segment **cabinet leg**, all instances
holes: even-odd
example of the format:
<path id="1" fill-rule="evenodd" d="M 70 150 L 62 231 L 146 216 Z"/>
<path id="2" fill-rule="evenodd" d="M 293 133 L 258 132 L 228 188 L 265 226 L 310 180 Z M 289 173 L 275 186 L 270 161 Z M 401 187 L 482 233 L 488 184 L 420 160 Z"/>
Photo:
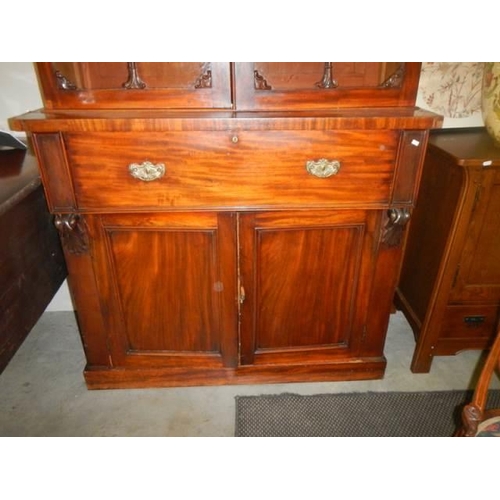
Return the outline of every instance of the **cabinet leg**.
<path id="1" fill-rule="evenodd" d="M 418 341 L 413 357 L 411 365 L 411 371 L 414 373 L 429 373 L 432 363 L 434 357 L 432 352 L 433 348 L 428 348 L 424 349 L 419 346 Z"/>

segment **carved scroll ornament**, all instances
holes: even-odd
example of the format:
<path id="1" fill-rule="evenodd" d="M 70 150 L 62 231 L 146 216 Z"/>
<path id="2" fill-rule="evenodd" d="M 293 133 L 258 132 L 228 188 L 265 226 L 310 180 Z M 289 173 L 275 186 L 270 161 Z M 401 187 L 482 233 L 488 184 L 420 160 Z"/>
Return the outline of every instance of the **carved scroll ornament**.
<path id="1" fill-rule="evenodd" d="M 78 214 L 59 214 L 55 216 L 54 224 L 58 231 L 60 236 L 63 248 L 71 254 L 76 255 L 80 255 L 88 251 L 87 235 L 83 223 Z"/>
<path id="2" fill-rule="evenodd" d="M 212 77 L 211 64 L 207 63 L 203 65 L 202 73 L 196 81 L 194 87 L 196 89 L 208 88 L 212 88 Z"/>
<path id="3" fill-rule="evenodd" d="M 265 78 L 256 70 L 254 70 L 254 88 L 257 90 L 272 90 L 272 88 L 267 82 Z"/>
<path id="4" fill-rule="evenodd" d="M 57 87 L 62 90 L 77 90 L 77 86 L 69 80 L 59 71 L 55 71 L 54 75 L 55 75 L 57 83 Z"/>
<path id="5" fill-rule="evenodd" d="M 394 208 L 387 211 L 387 218 L 382 233 L 382 242 L 392 247 L 392 246 L 399 246 L 402 240 L 403 230 L 410 218 L 410 213 L 408 209 L 404 208 Z"/>
<path id="6" fill-rule="evenodd" d="M 463 436 L 468 437 L 475 436 L 477 432 L 479 423 L 481 422 L 483 416 L 481 411 L 476 405 L 472 404 L 468 404 L 463 408 L 462 413 L 462 423 L 463 425 L 458 434 L 458 436 Z"/>
<path id="7" fill-rule="evenodd" d="M 405 66 L 402 62 L 395 72 L 386 80 L 379 87 L 386 88 L 398 88 L 402 85 L 404 77 L 405 71 Z"/>

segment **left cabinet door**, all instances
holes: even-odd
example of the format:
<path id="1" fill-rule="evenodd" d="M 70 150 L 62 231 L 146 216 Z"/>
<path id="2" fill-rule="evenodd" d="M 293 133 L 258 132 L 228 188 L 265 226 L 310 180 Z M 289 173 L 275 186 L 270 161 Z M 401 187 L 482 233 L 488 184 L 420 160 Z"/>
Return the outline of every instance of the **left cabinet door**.
<path id="1" fill-rule="evenodd" d="M 113 367 L 137 369 L 160 368 L 164 369 L 189 367 L 203 369 L 233 367 L 237 364 L 236 283 L 235 217 L 231 214 L 204 213 L 196 214 L 174 213 L 170 214 L 119 214 L 86 216 L 86 222 L 91 234 L 93 263 L 105 325 L 108 333 L 107 343 Z"/>
<path id="2" fill-rule="evenodd" d="M 136 62 L 132 63 L 120 62 L 36 62 L 36 67 L 45 107 L 49 109 L 88 109 L 159 108 L 182 109 L 205 108 L 230 108 L 232 104 L 231 98 L 230 63 L 216 62 Z"/>

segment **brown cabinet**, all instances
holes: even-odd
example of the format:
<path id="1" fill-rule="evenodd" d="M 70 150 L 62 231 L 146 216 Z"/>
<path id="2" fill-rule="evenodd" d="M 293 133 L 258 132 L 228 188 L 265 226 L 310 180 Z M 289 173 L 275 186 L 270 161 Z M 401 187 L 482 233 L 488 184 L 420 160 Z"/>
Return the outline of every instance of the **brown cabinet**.
<path id="1" fill-rule="evenodd" d="M 30 150 L 1 149 L 0 154 L 0 336 L 0 373 L 4 370 L 48 305 L 67 275 L 62 249 L 57 232 L 52 223 L 52 217 L 48 210 L 38 171 L 36 159 Z"/>
<path id="2" fill-rule="evenodd" d="M 46 62 L 37 64 L 36 68 L 45 109 L 88 109 L 169 108 L 176 109 L 211 108 L 231 108 L 230 63 L 180 62 L 143 62 L 133 63 L 115 62 L 111 63 L 95 62 Z"/>
<path id="3" fill-rule="evenodd" d="M 12 126 L 31 132 L 40 162 L 45 189 L 65 248 L 71 285 L 87 360 L 85 375 L 89 388 L 338 380 L 383 377 L 386 361 L 382 350 L 401 259 L 403 227 L 412 209 L 429 128 L 439 126 L 441 117 L 413 108 L 419 65 L 411 63 L 250 63 L 203 63 L 197 70 L 210 68 L 211 84 L 201 88 L 186 86 L 172 90 L 173 81 L 193 82 L 194 63 L 176 63 L 175 68 L 128 63 L 129 73 L 147 84 L 142 88 L 113 88 L 124 78 L 123 67 L 101 65 L 88 84 L 83 75 L 96 70 L 83 63 L 43 63 L 38 69 L 49 108 L 11 120 Z M 57 88 L 63 70 L 74 79 L 76 88 Z M 338 76 L 338 86 L 324 88 L 314 83 Z M 267 74 L 267 89 L 259 80 Z"/>
<path id="4" fill-rule="evenodd" d="M 486 348 L 493 339 L 500 307 L 500 153 L 483 128 L 437 131 L 432 134 L 425 162 L 420 193 L 412 219 L 401 277 L 397 292 L 398 303 L 413 327 L 417 343 L 412 365 L 413 372 L 429 372 L 434 356 L 455 354 L 461 350 Z"/>

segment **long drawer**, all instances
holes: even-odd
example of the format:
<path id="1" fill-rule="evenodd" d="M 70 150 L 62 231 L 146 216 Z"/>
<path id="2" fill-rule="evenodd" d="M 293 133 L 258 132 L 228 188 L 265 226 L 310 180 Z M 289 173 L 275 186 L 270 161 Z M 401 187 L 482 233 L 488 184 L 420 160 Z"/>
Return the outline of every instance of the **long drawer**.
<path id="1" fill-rule="evenodd" d="M 139 134 L 130 132 L 116 133 L 65 134 L 64 141 L 78 208 L 82 210 L 183 208 L 226 207 L 321 206 L 384 206 L 390 201 L 399 135 L 397 131 L 274 131 L 258 132 L 198 131 L 160 132 Z"/>

